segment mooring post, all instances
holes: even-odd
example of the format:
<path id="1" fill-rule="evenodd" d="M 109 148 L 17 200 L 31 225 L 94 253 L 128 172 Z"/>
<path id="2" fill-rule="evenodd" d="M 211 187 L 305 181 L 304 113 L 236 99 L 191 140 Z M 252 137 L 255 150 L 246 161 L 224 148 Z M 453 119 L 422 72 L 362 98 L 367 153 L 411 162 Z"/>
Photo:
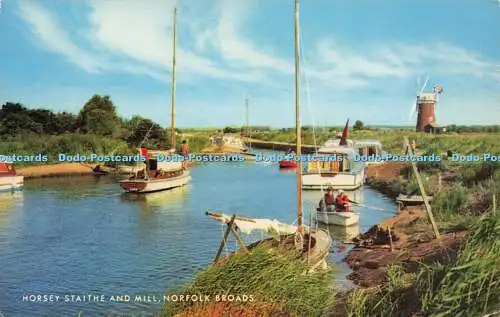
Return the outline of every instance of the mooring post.
<path id="1" fill-rule="evenodd" d="M 419 173 L 415 163 L 413 160 L 410 160 L 411 165 L 417 181 L 426 209 L 429 218 L 433 228 L 435 235 L 438 240 L 440 240 L 440 236 L 439 231 L 435 222 L 434 219 L 430 204 L 427 196 Z M 407 137 L 405 137 L 404 140 L 406 150 L 409 154 L 411 157 L 413 154 L 413 152 L 411 148 Z"/>
<path id="2" fill-rule="evenodd" d="M 389 225 L 387 228 L 389 237 L 390 247 L 390 252 L 393 252 L 393 241 L 391 232 L 391 228 Z"/>
<path id="3" fill-rule="evenodd" d="M 233 215 L 230 221 L 227 225 L 227 227 L 226 231 L 222 240 L 214 261 L 215 264 L 218 260 L 222 252 L 225 245 L 226 245 L 229 234 L 231 232 L 232 226 L 234 222 L 236 215 Z"/>
<path id="4" fill-rule="evenodd" d="M 492 208 L 493 213 L 496 213 L 497 206 L 496 205 L 496 193 L 493 193 Z"/>

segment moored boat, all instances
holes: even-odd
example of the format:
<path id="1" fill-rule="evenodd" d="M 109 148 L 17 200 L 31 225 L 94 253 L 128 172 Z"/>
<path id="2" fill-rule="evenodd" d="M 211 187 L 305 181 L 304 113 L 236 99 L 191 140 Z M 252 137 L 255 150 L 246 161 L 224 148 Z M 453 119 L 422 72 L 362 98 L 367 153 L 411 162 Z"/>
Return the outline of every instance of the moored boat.
<path id="1" fill-rule="evenodd" d="M 12 161 L 8 160 L 8 157 L 0 155 L 0 191 L 5 191 L 14 190 L 22 188 L 24 181 L 24 177 L 17 174 Z"/>
<path id="2" fill-rule="evenodd" d="M 290 225 L 282 223 L 276 220 L 266 219 L 261 219 L 242 217 L 234 217 L 233 224 L 241 232 L 245 234 L 250 234 L 255 230 L 263 231 L 275 237 L 259 240 L 247 246 L 250 251 L 258 246 L 262 246 L 275 249 L 294 249 L 297 230 L 297 226 Z M 331 238 L 325 230 L 321 229 L 316 230 L 303 226 L 304 233 L 302 251 L 301 255 L 303 260 L 307 260 L 310 267 L 324 267 L 327 265 L 326 260 L 332 242 Z M 206 212 L 207 215 L 216 220 L 229 225 L 232 217 L 222 213 Z M 310 239 L 310 247 L 309 244 L 309 237 Z"/>
<path id="3" fill-rule="evenodd" d="M 283 160 L 279 162 L 279 167 L 282 168 L 295 168 L 297 167 L 297 163 L 295 161 Z"/>
<path id="4" fill-rule="evenodd" d="M 350 212 L 323 211 L 317 211 L 316 214 L 317 218 L 315 219 L 320 223 L 332 225 L 342 226 L 346 227 L 355 225 L 359 223 L 359 213 L 350 211 Z"/>
<path id="5" fill-rule="evenodd" d="M 408 195 L 400 194 L 396 199 L 396 201 L 404 205 L 419 205 L 424 204 L 424 200 L 422 196 L 420 195 Z M 428 201 L 432 201 L 433 200 L 433 196 L 427 196 Z"/>

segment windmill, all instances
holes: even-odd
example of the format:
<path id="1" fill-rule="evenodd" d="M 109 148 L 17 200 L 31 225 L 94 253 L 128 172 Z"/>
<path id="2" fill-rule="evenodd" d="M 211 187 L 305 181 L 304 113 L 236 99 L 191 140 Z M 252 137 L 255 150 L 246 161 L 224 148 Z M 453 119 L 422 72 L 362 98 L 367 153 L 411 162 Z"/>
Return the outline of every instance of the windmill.
<path id="1" fill-rule="evenodd" d="M 442 93 L 443 89 L 440 85 L 435 85 L 432 93 L 424 92 L 427 86 L 429 81 L 429 77 L 427 76 L 423 84 L 417 92 L 416 97 L 416 101 L 412 104 L 410 114 L 410 119 L 412 119 L 415 114 L 417 114 L 416 129 L 417 132 L 435 132 L 438 128 L 435 115 L 435 106 L 438 99 L 438 95 Z M 417 82 L 420 83 L 420 78 Z"/>

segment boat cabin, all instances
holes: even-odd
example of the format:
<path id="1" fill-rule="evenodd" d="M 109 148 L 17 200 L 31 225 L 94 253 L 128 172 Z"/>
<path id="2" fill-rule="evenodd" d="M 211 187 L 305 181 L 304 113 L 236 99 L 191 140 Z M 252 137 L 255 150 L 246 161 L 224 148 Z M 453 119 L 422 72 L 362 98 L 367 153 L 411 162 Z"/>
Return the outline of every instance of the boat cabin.
<path id="1" fill-rule="evenodd" d="M 183 173 L 184 169 L 183 162 L 183 157 L 170 151 L 148 151 L 148 159 L 144 163 L 139 165 L 135 167 L 133 171 L 134 175 L 132 178 L 169 178 L 179 176 Z M 145 177 L 146 175 L 147 170 L 149 177 Z M 145 166 L 146 170 L 144 168 Z"/>
<path id="2" fill-rule="evenodd" d="M 370 156 L 375 155 L 373 156 L 381 155 L 382 153 L 382 144 L 377 140 L 372 140 L 366 139 L 368 140 L 359 140 L 355 141 L 355 147 L 357 150 L 359 155 L 366 156 Z"/>
<path id="3" fill-rule="evenodd" d="M 345 146 L 324 146 L 318 150 L 319 160 L 312 160 L 307 163 L 307 173 L 334 174 L 342 172 L 347 172 L 351 171 L 352 167 L 352 163 L 354 160 L 355 151 L 353 148 Z"/>

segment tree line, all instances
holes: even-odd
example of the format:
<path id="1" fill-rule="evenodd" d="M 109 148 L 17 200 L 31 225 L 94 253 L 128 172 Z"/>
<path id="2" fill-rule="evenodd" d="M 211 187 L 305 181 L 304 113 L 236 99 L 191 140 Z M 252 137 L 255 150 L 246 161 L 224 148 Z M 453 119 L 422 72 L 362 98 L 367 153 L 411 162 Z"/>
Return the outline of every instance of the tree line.
<path id="1" fill-rule="evenodd" d="M 158 124 L 149 119 L 136 115 L 129 119 L 118 116 L 115 106 L 109 96 L 94 95 L 88 100 L 77 114 L 66 112 L 55 112 L 45 109 L 28 109 L 24 104 L 7 102 L 0 107 L 0 139 L 7 140 L 20 136 L 33 134 L 44 135 L 80 134 L 89 134 L 103 137 L 123 140 L 131 147 L 135 147 L 143 143 L 149 146 L 170 146 L 170 132 L 163 128 Z"/>

